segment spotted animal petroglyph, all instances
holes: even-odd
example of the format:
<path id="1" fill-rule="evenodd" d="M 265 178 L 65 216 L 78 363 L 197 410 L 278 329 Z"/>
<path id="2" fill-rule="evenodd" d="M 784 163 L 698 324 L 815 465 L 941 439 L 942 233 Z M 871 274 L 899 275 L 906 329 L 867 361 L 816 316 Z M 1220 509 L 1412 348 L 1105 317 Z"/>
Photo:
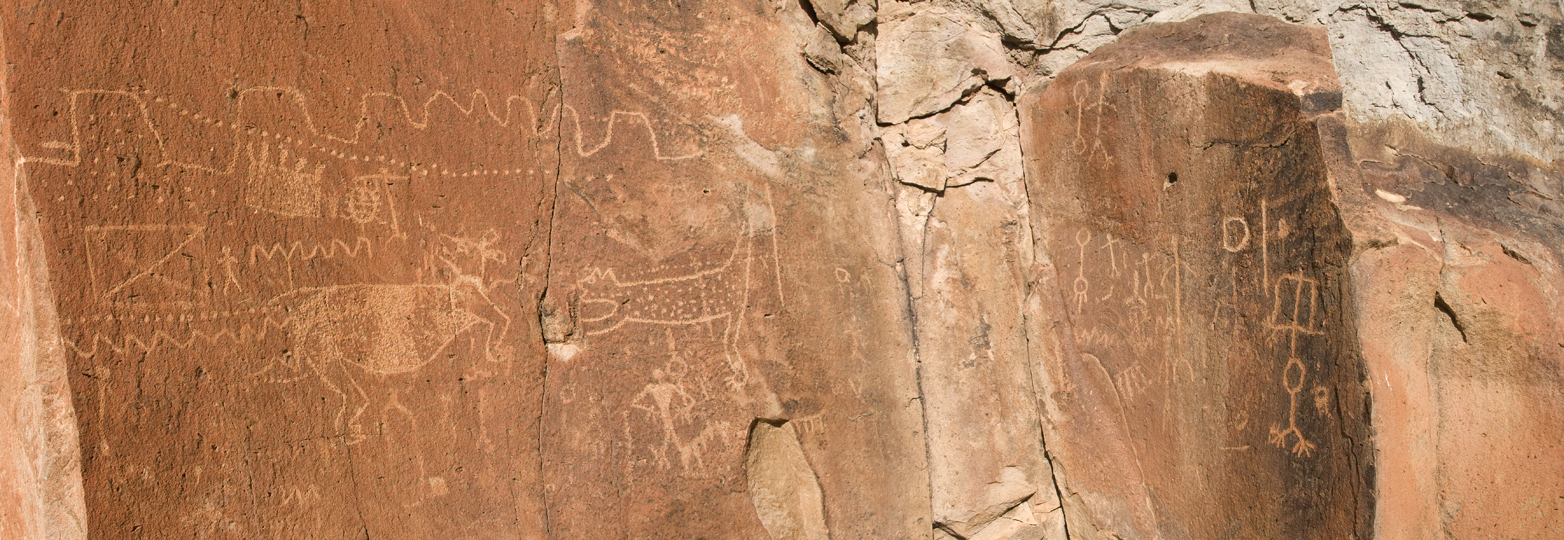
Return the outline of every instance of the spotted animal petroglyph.
<path id="1" fill-rule="evenodd" d="M 587 336 L 608 334 L 632 323 L 679 326 L 709 324 L 719 331 L 722 347 L 731 372 L 729 383 L 735 390 L 743 388 L 757 377 L 739 353 L 738 344 L 753 285 L 764 282 L 764 276 L 756 276 L 756 257 L 772 255 L 772 251 L 756 249 L 758 243 L 770 240 L 771 228 L 767 227 L 764 235 L 754 233 L 756 227 L 746 222 L 742 232 L 733 242 L 733 248 L 719 265 L 676 276 L 636 280 L 621 279 L 616 269 L 590 269 L 577 283 L 581 305 L 581 328 Z"/>

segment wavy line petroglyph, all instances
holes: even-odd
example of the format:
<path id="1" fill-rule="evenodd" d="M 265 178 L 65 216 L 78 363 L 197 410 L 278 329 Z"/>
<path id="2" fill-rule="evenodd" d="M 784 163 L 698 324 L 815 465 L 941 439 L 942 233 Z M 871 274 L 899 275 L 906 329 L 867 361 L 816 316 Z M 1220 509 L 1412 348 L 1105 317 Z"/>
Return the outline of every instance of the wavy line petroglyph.
<path id="1" fill-rule="evenodd" d="M 322 242 L 312 242 L 296 241 L 285 244 L 281 242 L 264 245 L 251 245 L 247 251 L 251 267 L 263 260 L 281 259 L 285 261 L 305 261 L 315 259 L 329 259 L 341 257 L 352 258 L 372 256 L 373 252 L 373 242 L 365 237 L 357 237 L 351 240 L 333 238 Z"/>
<path id="2" fill-rule="evenodd" d="M 334 421 L 345 429 L 351 445 L 366 438 L 361 418 L 371 399 L 359 381 L 362 376 L 385 376 L 412 373 L 437 360 L 455 340 L 481 326 L 487 331 L 474 335 L 474 345 L 487 362 L 508 362 L 509 356 L 501 352 L 512 320 L 492 299 L 490 285 L 482 278 L 490 261 L 504 262 L 509 258 L 491 246 L 499 240 L 498 232 L 490 231 L 475 239 L 446 236 L 455 248 L 439 258 L 451 275 L 447 282 L 438 284 L 361 284 L 300 288 L 275 298 L 268 305 L 285 307 L 290 314 L 288 329 L 292 355 L 272 363 L 251 376 L 286 384 L 311 374 L 344 402 Z"/>
<path id="3" fill-rule="evenodd" d="M 285 338 L 287 352 L 246 377 L 274 383 L 293 383 L 310 377 L 343 401 L 334 416 L 335 425 L 343 429 L 349 443 L 356 443 L 367 437 L 360 418 L 372 400 L 362 383 L 365 377 L 381 377 L 411 373 L 443 358 L 443 352 L 461 338 L 471 337 L 473 350 L 486 362 L 507 362 L 511 359 L 506 342 L 512 318 L 497 305 L 485 277 L 489 263 L 505 264 L 510 258 L 494 247 L 499 241 L 498 233 L 491 230 L 476 238 L 443 236 L 449 245 L 436 258 L 446 266 L 440 283 L 367 283 L 294 288 L 249 309 L 152 315 L 106 314 L 72 322 L 114 322 L 114 333 L 95 332 L 81 342 L 65 342 L 79 357 L 92 358 L 104 353 L 150 353 L 162 349 L 184 350 L 223 344 L 244 345 Z M 251 264 L 263 257 L 294 258 L 306 251 L 295 248 L 251 248 Z M 317 250 L 307 250 L 310 257 L 322 254 Z"/>
<path id="4" fill-rule="evenodd" d="M 648 131 L 655 159 L 667 161 L 687 160 L 702 155 L 699 150 L 687 154 L 671 156 L 664 155 L 659 137 L 645 112 L 616 110 L 609 112 L 603 140 L 589 148 L 584 141 L 581 115 L 574 107 L 555 105 L 546 123 L 539 124 L 538 105 L 526 96 L 511 95 L 504 99 L 504 115 L 497 114 L 486 93 L 476 89 L 466 106 L 445 91 L 437 91 L 416 108 L 409 105 L 406 99 L 388 92 L 369 92 L 359 98 L 359 116 L 346 136 L 327 132 L 318 125 L 306 96 L 298 89 L 287 87 L 257 87 L 239 91 L 235 99 L 235 117 L 230 120 L 215 119 L 212 115 L 193 112 L 170 99 L 147 90 L 136 91 L 91 89 L 66 91 L 71 127 L 71 141 L 51 141 L 40 144 L 42 148 L 68 151 L 71 157 L 25 156 L 22 162 L 77 167 L 82 161 L 81 104 L 84 97 L 115 96 L 133 101 L 143 128 L 151 134 L 159 155 L 153 166 L 171 166 L 229 176 L 238 171 L 240 154 L 252 154 L 254 149 L 236 139 L 235 148 L 246 148 L 248 152 L 233 152 L 229 164 L 220 165 L 178 161 L 168 157 L 168 141 L 152 120 L 148 101 L 166 106 L 180 116 L 245 134 L 274 139 L 276 143 L 296 146 L 295 156 L 306 150 L 321 152 L 335 158 L 351 161 L 378 162 L 397 167 L 407 167 L 412 174 L 426 174 L 432 171 L 442 176 L 520 175 L 524 169 L 477 167 L 467 171 L 454 171 L 437 163 L 418 165 L 387 155 L 360 155 L 310 142 L 310 138 L 353 147 L 365 140 L 363 132 L 371 127 L 374 100 L 392 101 L 408 126 L 425 131 L 430 127 L 431 109 L 438 103 L 447 103 L 468 117 L 486 118 L 501 128 L 512 127 L 516 116 L 515 105 L 519 103 L 528 118 L 530 135 L 540 136 L 556 129 L 563 113 L 570 113 L 575 128 L 574 139 L 576 153 L 582 157 L 589 157 L 611 144 L 617 124 L 628 119 L 637 121 Z M 286 99 L 295 110 L 306 132 L 295 136 L 246 125 L 248 121 L 242 117 L 248 98 L 269 93 Z M 545 102 L 553 98 L 552 91 Z"/>
<path id="5" fill-rule="evenodd" d="M 133 330 L 116 332 L 114 337 L 97 332 L 80 343 L 65 338 L 61 340 L 81 358 L 93 358 L 107 351 L 116 354 L 146 354 L 170 347 L 180 350 L 189 349 L 198 345 L 211 346 L 223 343 L 242 344 L 264 341 L 270 332 L 285 330 L 291 323 L 291 317 L 274 318 L 260 310 L 253 310 L 252 314 L 263 314 L 254 324 L 244 323 L 236 327 L 224 326 L 214 331 L 206 331 L 196 328 L 188 329 L 188 334 L 180 338 L 167 330 L 157 329 L 140 335 Z"/>
<path id="6" fill-rule="evenodd" d="M 524 96 L 512 95 L 504 99 L 504 116 L 497 115 L 486 93 L 476 89 L 465 107 L 449 93 L 437 91 L 424 101 L 416 114 L 405 98 L 388 92 L 369 92 L 360 96 L 358 117 L 347 135 L 330 134 L 317 124 L 308 100 L 301 90 L 289 87 L 264 86 L 237 91 L 234 119 L 225 121 L 181 106 L 170 99 L 149 91 L 87 89 L 66 91 L 72 125 L 72 142 L 55 141 L 43 143 L 44 148 L 70 151 L 73 156 L 67 159 L 29 156 L 25 161 L 67 166 L 79 166 L 81 158 L 81 142 L 80 103 L 83 96 L 119 96 L 128 98 L 135 103 L 148 130 L 154 134 L 159 150 L 167 150 L 167 141 L 153 123 L 148 108 L 148 100 L 165 105 L 178 114 L 211 125 L 273 138 L 291 143 L 293 139 L 287 135 L 246 126 L 246 120 L 239 116 L 245 109 L 246 101 L 262 94 L 271 94 L 286 98 L 296 110 L 308 136 L 346 145 L 359 145 L 374 119 L 372 101 L 382 100 L 394 103 L 408 126 L 425 131 L 430 127 L 431 109 L 439 102 L 448 103 L 465 116 L 472 117 L 482 107 L 480 119 L 486 117 L 500 127 L 511 127 L 512 117 L 520 115 L 512 109 L 518 101 L 529 118 L 531 135 L 540 135 L 555 129 L 555 114 L 548 115 L 549 122 L 539 127 L 536 103 Z M 174 165 L 221 174 L 232 174 L 235 169 L 235 162 L 222 169 L 194 163 L 176 162 L 164 159 L 155 165 Z M 374 160 L 399 165 L 407 165 L 384 156 L 373 157 L 338 155 L 366 161 Z"/>
<path id="7" fill-rule="evenodd" d="M 612 143 L 615 125 L 621 117 L 627 117 L 639 119 L 650 135 L 651 144 L 654 158 L 661 161 L 674 161 L 685 160 L 700 156 L 702 152 L 698 150 L 688 154 L 676 156 L 667 156 L 663 155 L 657 134 L 650 119 L 645 113 L 615 110 L 610 112 L 606 125 L 604 139 L 589 150 L 584 145 L 581 126 L 581 116 L 577 110 L 570 106 L 566 105 L 563 110 L 571 114 L 575 124 L 575 131 L 574 140 L 577 154 L 581 157 L 590 157 L 608 146 Z"/>

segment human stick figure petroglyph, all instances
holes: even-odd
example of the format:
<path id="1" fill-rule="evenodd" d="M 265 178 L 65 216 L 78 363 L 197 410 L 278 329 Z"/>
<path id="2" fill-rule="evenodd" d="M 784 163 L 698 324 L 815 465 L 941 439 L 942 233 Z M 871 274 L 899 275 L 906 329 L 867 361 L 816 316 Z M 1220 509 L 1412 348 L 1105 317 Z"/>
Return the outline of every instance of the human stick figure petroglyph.
<path id="1" fill-rule="evenodd" d="M 665 470 L 673 467 L 667 456 L 671 448 L 677 453 L 680 466 L 685 472 L 697 472 L 705 470 L 704 456 L 709 446 L 721 442 L 722 435 L 728 431 L 729 423 L 720 421 L 703 424 L 695 435 L 685 438 L 681 433 L 681 426 L 696 424 L 697 420 L 693 412 L 698 402 L 686 389 L 683 380 L 688 371 L 688 365 L 680 353 L 670 328 L 668 335 L 669 361 L 661 368 L 653 370 L 652 379 L 633 399 L 630 405 L 632 409 L 641 411 L 661 427 L 662 443 L 655 451 L 658 465 Z"/>
<path id="2" fill-rule="evenodd" d="M 1073 147 L 1074 152 L 1088 161 L 1100 156 L 1104 163 L 1112 164 L 1113 160 L 1103 139 L 1105 118 L 1109 117 L 1114 108 L 1107 100 L 1107 93 L 1109 72 L 1104 70 L 1097 84 L 1097 91 L 1092 91 L 1090 82 L 1083 80 L 1077 81 L 1072 89 L 1071 95 L 1076 107 L 1076 136 Z M 1095 111 L 1090 120 L 1087 119 L 1088 111 Z"/>
<path id="3" fill-rule="evenodd" d="M 1092 237 L 1091 231 L 1083 227 L 1076 232 L 1075 241 L 1079 247 L 1079 264 L 1077 268 L 1077 275 L 1072 282 L 1072 289 L 1076 303 L 1076 313 L 1080 314 L 1088 298 L 1090 283 L 1085 274 L 1086 260 L 1086 249 Z"/>
<path id="4" fill-rule="evenodd" d="M 1300 392 L 1304 389 L 1308 374 L 1307 367 L 1297 354 L 1298 334 L 1315 335 L 1323 333 L 1315 329 L 1316 301 L 1318 293 L 1318 281 L 1296 274 L 1287 274 L 1277 278 L 1273 294 L 1273 306 L 1265 324 L 1274 332 L 1286 332 L 1289 346 L 1288 357 L 1283 373 L 1283 385 L 1289 396 L 1289 409 L 1287 427 L 1283 429 L 1280 424 L 1272 424 L 1269 443 L 1285 449 L 1289 435 L 1297 440 L 1292 446 L 1292 452 L 1298 457 L 1310 457 L 1316 446 L 1306 439 L 1297 424 Z"/>

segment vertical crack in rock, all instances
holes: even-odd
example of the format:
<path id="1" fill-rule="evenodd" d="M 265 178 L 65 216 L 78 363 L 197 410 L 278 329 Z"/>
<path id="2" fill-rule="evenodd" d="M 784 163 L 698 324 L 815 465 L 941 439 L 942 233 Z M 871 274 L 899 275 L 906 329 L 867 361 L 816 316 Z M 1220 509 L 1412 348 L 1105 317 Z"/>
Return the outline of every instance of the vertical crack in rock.
<path id="1" fill-rule="evenodd" d="M 1446 317 L 1453 327 L 1460 335 L 1462 342 L 1468 342 L 1466 331 L 1463 325 L 1455 312 L 1441 294 L 1436 292 L 1434 296 L 1434 307 Z"/>
<path id="2" fill-rule="evenodd" d="M 1556 490 L 1560 461 L 1532 450 L 1559 439 L 1548 389 L 1557 388 L 1558 202 L 1564 21 L 1551 0 L 1466 7 L 1421 0 L 1310 4 L 1295 0 L 949 1 L 800 0 L 754 11 L 721 1 L 664 9 L 576 2 L 574 13 L 538 15 L 534 29 L 467 43 L 505 15 L 445 8 L 470 27 L 439 35 L 389 19 L 384 29 L 437 48 L 363 62 L 362 34 L 322 32 L 304 6 L 187 36 L 248 32 L 275 46 L 256 60 L 204 43 L 149 44 L 122 30 L 115 7 L 17 15 L 7 31 L 52 60 L 4 55 L 19 75 L 4 81 L 4 153 L 34 152 L 12 171 L 19 289 L 4 292 L 21 320 L 22 379 L 30 482 L 43 483 L 46 525 L 79 537 L 88 529 L 81 470 L 88 463 L 95 534 L 184 536 L 213 524 L 257 528 L 253 535 L 377 536 L 411 525 L 445 531 L 509 521 L 547 537 L 764 535 L 777 539 L 861 538 L 899 527 L 956 540 L 1336 535 L 1443 527 L 1447 533 L 1541 531 L 1560 513 L 1520 498 Z M 509 130 L 511 98 L 437 99 L 448 80 L 508 79 L 512 49 L 487 46 L 520 36 L 521 49 L 550 41 L 555 108 L 552 179 L 539 180 L 536 205 L 494 198 L 466 178 L 519 178 L 521 169 L 496 170 L 507 143 L 466 125 L 432 136 L 432 122 L 484 111 Z M 1289 37 L 1293 27 L 1247 15 L 1212 50 L 1259 31 L 1255 58 L 1169 57 L 1213 12 L 1259 13 L 1323 25 L 1334 41 Z M 1293 96 L 1350 124 L 1359 154 L 1321 180 L 1312 145 L 1321 125 L 1293 118 Z M 234 80 L 312 80 L 311 70 L 342 68 L 311 87 L 200 94 L 212 75 L 195 68 L 184 81 L 147 65 L 193 63 L 189 51 L 209 52 Z M 70 38 L 78 19 L 158 61 L 91 70 L 60 100 L 54 82 L 116 52 Z M 1307 65 L 1332 47 L 1345 92 L 1334 81 L 1277 79 L 1295 63 L 1261 74 L 1237 72 L 1305 49 Z M 1156 34 L 1176 38 L 1137 53 L 1100 78 L 1077 78 L 1110 46 Z M 344 351 L 407 337 L 392 309 L 446 342 L 434 351 Z M 407 80 L 435 92 L 410 131 L 381 122 L 375 99 L 409 116 Z M 539 333 L 490 348 L 499 320 L 535 307 Z M 1022 146 L 1021 120 L 1034 113 L 1058 141 Z M 240 355 L 268 360 L 267 368 L 207 361 L 202 346 Z M 1377 473 L 1410 508 L 1381 514 Z M 359 90 L 363 119 L 321 114 Z M 1401 423 L 1371 427 L 1371 388 Z M 492 241 L 530 233 L 519 266 Z M 145 441 L 135 434 L 170 426 L 198 440 Z M 767 64 L 768 45 L 797 44 L 803 57 Z M 491 285 L 527 284 L 509 304 L 493 305 Z M 1484 158 L 1431 147 L 1423 137 L 1482 149 Z M 806 301 L 783 306 L 783 266 Z M 65 375 L 79 382 L 83 419 L 73 418 Z M 1016 104 L 1044 91 L 1055 99 L 1043 113 Z M 1522 486 L 1496 495 L 1486 483 L 1504 474 Z M 714 147 L 725 124 L 744 144 Z M 476 273 L 444 257 L 475 252 Z M 336 178 L 371 181 L 339 194 Z M 336 130 L 356 120 L 378 136 Z M 498 236 L 455 238 L 490 225 Z M 884 202 L 888 215 L 852 216 Z M 1425 238 L 1427 219 L 1451 225 Z M 532 425 L 536 441 L 508 438 Z M 198 19 L 170 10 L 168 24 Z M 811 305 L 817 289 L 840 295 Z M 1182 497 L 1209 493 L 1205 508 Z"/>
<path id="3" fill-rule="evenodd" d="M 550 288 L 554 275 L 553 263 L 555 230 L 559 227 L 560 187 L 565 184 L 564 171 L 564 153 L 567 147 L 564 118 L 568 93 L 561 72 L 565 62 L 560 48 L 556 44 L 553 48 L 553 82 L 558 101 L 553 113 L 554 139 L 554 163 L 553 181 L 545 197 L 549 209 L 543 249 L 544 265 L 541 278 L 542 289 L 535 298 L 538 308 L 540 335 L 536 337 L 542 342 L 544 352 L 540 368 L 539 400 L 537 438 L 538 465 L 537 476 L 541 482 L 535 487 L 539 492 L 542 528 L 545 538 L 552 538 L 553 532 L 551 511 L 552 495 L 543 479 L 547 478 L 548 438 L 546 423 L 549 417 L 550 367 L 556 355 L 567 361 L 575 354 L 579 315 L 579 297 L 572 292 L 569 297 L 562 297 L 561 292 Z M 541 212 L 536 219 L 544 219 Z"/>
<path id="4" fill-rule="evenodd" d="M 876 24 L 884 29 L 876 43 L 877 133 L 886 151 L 900 223 L 905 276 L 915 347 L 936 532 L 956 538 L 1004 538 L 1021 529 L 1048 537 L 1034 517 L 1039 500 L 1038 492 L 1058 495 L 1042 445 L 1041 422 L 1034 411 L 1024 330 L 1025 269 L 1030 263 L 1030 239 L 1025 222 L 1026 199 L 1014 97 L 1020 90 L 1022 68 L 1008 56 L 1008 47 L 1022 41 L 984 31 L 967 12 L 954 8 L 886 3 Z M 975 452 L 962 446 L 977 443 L 986 448 Z"/>
<path id="5" fill-rule="evenodd" d="M 1360 385 L 1351 335 L 1344 331 L 1341 266 L 1349 246 L 1332 195 L 1316 127 L 1300 105 L 1305 90 L 1330 91 L 1335 85 L 1325 34 L 1251 15 L 1217 14 L 1127 32 L 1114 44 L 1099 48 L 1027 98 L 1027 182 L 1049 196 L 1032 200 L 1034 222 L 1059 267 L 1070 350 L 1058 359 L 1067 380 L 1046 397 L 1059 431 L 1048 451 L 1069 485 L 1056 485 L 1082 506 L 1074 529 L 1150 539 L 1177 532 L 1194 537 L 1346 537 L 1364 530 L 1347 501 L 1320 506 L 1319 497 L 1363 488 L 1356 446 L 1364 420 L 1333 415 L 1332 396 L 1356 396 L 1330 390 Z M 1166 495 L 1195 492 L 1210 484 L 1226 486 L 1212 501 L 1190 502 Z M 1250 502 L 1271 493 L 1286 494 L 1263 505 Z M 1292 489 L 1306 479 L 1318 488 Z"/>
<path id="6" fill-rule="evenodd" d="M 358 474 L 354 462 L 352 446 L 344 445 L 347 461 L 345 466 L 351 490 L 352 503 L 356 518 L 362 531 L 362 539 L 367 540 L 371 538 L 368 521 L 363 517 L 363 503 L 358 480 Z M 340 440 L 346 439 L 346 435 L 335 437 Z"/>

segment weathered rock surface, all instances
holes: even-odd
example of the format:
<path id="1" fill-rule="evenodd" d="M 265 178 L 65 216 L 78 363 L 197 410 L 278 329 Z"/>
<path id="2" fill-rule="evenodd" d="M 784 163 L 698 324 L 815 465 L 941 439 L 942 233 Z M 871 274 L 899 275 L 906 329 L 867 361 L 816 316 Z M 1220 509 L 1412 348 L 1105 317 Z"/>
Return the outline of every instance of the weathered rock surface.
<path id="1" fill-rule="evenodd" d="M 1424 537 L 1441 532 L 1459 538 L 1499 535 L 1541 538 L 1556 534 L 1561 504 L 1544 496 L 1564 488 L 1554 448 L 1564 431 L 1557 299 L 1560 222 L 1555 209 L 1560 170 L 1517 157 L 1489 157 L 1438 145 L 1403 124 L 1377 125 L 1344 121 L 1323 34 L 1231 14 L 1133 31 L 1067 70 L 1022 110 L 1030 192 L 1036 233 L 1051 258 L 1061 354 L 1044 360 L 1050 369 L 1048 432 L 1072 533 L 1124 536 Z M 1209 485 L 1225 486 L 1215 500 L 1188 500 Z M 1493 491 L 1498 478 L 1513 478 L 1518 495 Z"/>
<path id="2" fill-rule="evenodd" d="M 10 263 L 0 274 L 0 358 L 0 537 L 25 539 L 44 538 L 80 538 L 86 531 L 78 432 L 67 378 L 66 353 L 61 342 L 56 308 L 52 300 L 42 243 L 29 199 L 15 189 L 0 197 L 0 261 Z M 17 168 L 11 168 L 5 177 L 14 184 L 18 179 Z M 15 163 L 14 147 L 7 145 L 3 151 Z"/>
<path id="3" fill-rule="evenodd" d="M 804 479 L 783 488 L 747 489 L 745 463 L 768 468 L 759 478 L 818 478 L 826 529 L 839 538 L 916 537 L 929 532 L 928 474 L 904 282 L 894 263 L 900 258 L 884 154 L 860 128 L 874 119 L 859 88 L 836 86 L 793 49 L 770 45 L 813 39 L 811 24 L 801 9 L 710 3 L 686 12 L 650 6 L 599 5 L 581 15 L 559 41 L 566 124 L 581 135 L 565 139 L 549 261 L 549 306 L 555 316 L 545 383 L 543 466 L 551 534 L 558 538 L 720 538 L 809 537 L 819 534 L 809 503 L 790 511 L 777 511 L 777 492 L 813 493 Z"/>
<path id="4" fill-rule="evenodd" d="M 941 111 L 989 83 L 1003 84 L 1013 76 L 1015 69 L 1007 57 L 998 34 L 985 31 L 959 12 L 937 8 L 916 11 L 906 8 L 898 10 L 886 7 L 885 33 L 876 44 L 878 94 L 876 98 L 879 122 L 887 124 L 895 124 Z"/>
<path id="5" fill-rule="evenodd" d="M 47 317 L 30 316 L 40 365 L 60 345 L 80 434 L 86 532 L 101 538 L 290 538 L 538 536 L 544 531 L 538 449 L 543 347 L 534 324 L 545 264 L 559 97 L 544 12 L 500 7 L 188 4 L 140 7 L 102 1 L 54 8 L 29 3 L 5 7 L 7 149 L 19 155 L 15 192 L 42 245 L 18 266 L 51 291 L 60 329 L 50 336 Z M 47 440 L 46 451 L 69 456 L 75 445 L 63 438 Z M 40 368 L 35 393 L 61 387 Z M 79 538 L 80 529 L 56 528 L 40 538 Z M 69 512 L 70 504 L 46 500 L 46 509 Z"/>
<path id="6" fill-rule="evenodd" d="M 6 62 L 0 127 L 13 185 L 0 205 L 0 481 L 0 538 L 931 538 L 968 540 L 1098 538 L 1553 538 L 1564 534 L 1564 295 L 1564 170 L 1559 167 L 1560 7 L 1538 0 L 1490 6 L 1431 2 L 896 0 L 703 1 L 690 3 L 526 2 L 441 6 L 385 2 L 11 5 L 0 9 Z"/>
<path id="7" fill-rule="evenodd" d="M 1252 15 L 1196 18 L 1192 22 L 1133 30 L 1060 74 L 1035 100 L 1022 105 L 1028 188 L 1034 224 L 1056 276 L 1062 355 L 1044 359 L 1054 384 L 1043 398 L 1049 402 L 1050 443 L 1062 472 L 1067 517 L 1073 533 L 1131 538 L 1183 537 L 1340 538 L 1367 535 L 1371 473 L 1361 365 L 1355 350 L 1346 266 L 1352 242 L 1333 205 L 1325 156 L 1311 115 L 1339 94 L 1323 33 Z"/>
<path id="8" fill-rule="evenodd" d="M 1563 223 L 1557 202 L 1564 169 L 1513 156 L 1486 156 L 1440 144 L 1402 124 L 1370 125 L 1335 122 L 1326 131 L 1337 159 L 1332 166 L 1344 215 L 1360 247 L 1351 267 L 1355 302 L 1361 306 L 1359 334 L 1374 404 L 1378 480 L 1376 534 L 1384 538 L 1421 536 L 1547 538 L 1559 535 L 1564 516 L 1564 499 L 1544 494 L 1564 492 L 1564 460 L 1558 451 L 1564 438 L 1564 331 L 1559 289 L 1564 286 Z"/>

